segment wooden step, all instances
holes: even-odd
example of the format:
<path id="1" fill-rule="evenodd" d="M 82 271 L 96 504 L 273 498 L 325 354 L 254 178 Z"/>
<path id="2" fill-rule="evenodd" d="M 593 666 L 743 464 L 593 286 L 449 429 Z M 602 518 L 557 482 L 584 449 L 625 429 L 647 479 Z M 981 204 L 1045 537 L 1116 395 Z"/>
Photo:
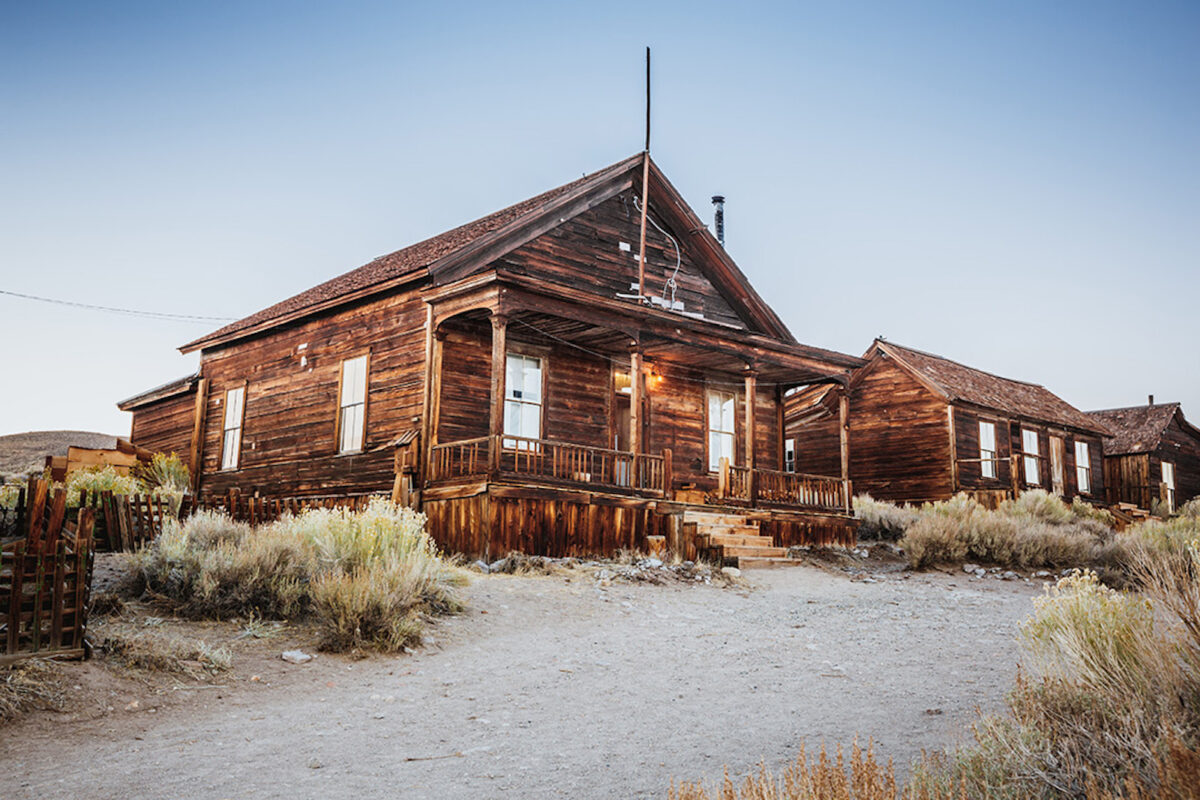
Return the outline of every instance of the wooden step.
<path id="1" fill-rule="evenodd" d="M 765 568 L 771 568 L 803 565 L 805 562 L 800 559 L 785 557 L 739 557 L 737 560 L 738 569 Z"/>
<path id="2" fill-rule="evenodd" d="M 774 542 L 771 536 L 751 535 L 709 534 L 702 534 L 697 537 L 697 546 L 704 547 L 729 546 L 773 546 Z"/>
<path id="3" fill-rule="evenodd" d="M 745 515 L 741 515 L 718 512 L 696 511 L 689 509 L 684 512 L 683 519 L 685 523 L 698 523 L 718 525 L 732 525 L 743 526 L 751 524 Z"/>
<path id="4" fill-rule="evenodd" d="M 703 523 L 695 523 L 695 533 L 698 535 L 727 535 L 756 536 L 761 535 L 758 526 L 752 525 L 730 525 Z"/>
<path id="5" fill-rule="evenodd" d="M 786 557 L 787 552 L 786 548 L 769 546 L 751 546 L 735 545 L 733 546 L 723 546 L 719 548 L 724 559 L 728 559 L 748 557 Z"/>

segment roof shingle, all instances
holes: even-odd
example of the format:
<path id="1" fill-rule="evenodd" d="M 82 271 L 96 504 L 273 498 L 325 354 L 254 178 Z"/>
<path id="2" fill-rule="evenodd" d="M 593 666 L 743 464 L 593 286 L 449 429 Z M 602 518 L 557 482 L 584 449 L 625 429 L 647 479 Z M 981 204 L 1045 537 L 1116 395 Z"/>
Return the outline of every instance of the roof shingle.
<path id="1" fill-rule="evenodd" d="M 964 402 L 1012 415 L 1107 435 L 1109 431 L 1102 422 L 1081 411 L 1040 385 L 997 376 L 930 353 L 905 347 L 885 341 L 875 343 L 915 371 L 928 382 L 934 384 L 949 400 Z"/>
<path id="2" fill-rule="evenodd" d="M 1113 435 L 1105 440 L 1105 455 L 1121 455 L 1151 452 L 1157 449 L 1165 430 L 1180 407 L 1180 403 L 1167 403 L 1087 412 L 1093 417 L 1109 428 Z"/>

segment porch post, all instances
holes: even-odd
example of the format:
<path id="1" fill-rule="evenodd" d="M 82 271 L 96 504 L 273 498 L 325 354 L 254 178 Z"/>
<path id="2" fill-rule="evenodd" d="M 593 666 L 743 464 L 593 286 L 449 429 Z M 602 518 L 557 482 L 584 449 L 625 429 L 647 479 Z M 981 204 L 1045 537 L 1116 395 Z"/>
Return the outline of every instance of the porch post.
<path id="1" fill-rule="evenodd" d="M 848 435 L 849 413 L 849 397 L 847 389 L 843 386 L 839 399 L 839 425 L 840 445 L 841 475 L 843 486 L 846 513 L 850 515 L 852 508 L 852 502 L 849 477 L 849 454 Z"/>
<path id="2" fill-rule="evenodd" d="M 636 456 L 642 452 L 642 411 L 643 395 L 642 364 L 643 358 L 639 341 L 630 344 L 630 384 L 631 388 L 630 407 L 630 451 Z"/>
<path id="3" fill-rule="evenodd" d="M 744 428 L 746 441 L 745 446 L 745 464 L 748 470 L 748 489 L 749 499 L 752 504 L 756 501 L 756 495 L 757 489 L 755 477 L 756 421 L 755 407 L 756 403 L 756 385 L 757 371 L 749 367 L 744 373 L 745 387 L 745 398 L 744 402 L 745 419 Z"/>
<path id="4" fill-rule="evenodd" d="M 500 438 L 504 431 L 504 402 L 506 390 L 506 346 L 507 316 L 494 312 L 490 319 L 492 327 L 491 399 L 489 425 L 489 474 L 493 479 L 497 477 L 500 470 L 501 443 Z"/>

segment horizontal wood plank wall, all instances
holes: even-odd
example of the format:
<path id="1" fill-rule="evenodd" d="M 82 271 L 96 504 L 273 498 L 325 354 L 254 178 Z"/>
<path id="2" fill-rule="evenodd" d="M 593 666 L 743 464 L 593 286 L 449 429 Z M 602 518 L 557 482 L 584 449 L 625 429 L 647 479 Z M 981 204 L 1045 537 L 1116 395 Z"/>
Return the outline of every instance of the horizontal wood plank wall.
<path id="1" fill-rule="evenodd" d="M 795 440 L 796 472 L 837 477 L 841 475 L 839 416 L 835 413 L 804 424 L 792 423 L 787 434 Z M 854 410 L 851 409 L 851 419 L 854 420 Z M 857 454 L 851 453 L 852 461 Z"/>
<path id="2" fill-rule="evenodd" d="M 370 452 L 413 425 L 412 418 L 420 416 L 423 377 L 425 310 L 415 292 L 409 291 L 364 303 L 202 354 L 202 370 L 211 387 L 206 405 L 203 491 L 220 493 L 236 487 L 246 494 L 258 492 L 271 497 L 388 490 L 393 482 L 391 450 Z M 364 454 L 338 456 L 334 424 L 338 410 L 338 389 L 342 360 L 364 354 L 369 347 L 371 352 Z M 239 470 L 220 471 L 225 391 L 243 384 L 247 386 Z"/>
<path id="3" fill-rule="evenodd" d="M 566 345 L 556 344 L 550 350 L 543 362 L 548 371 L 545 377 L 546 390 L 544 424 L 544 438 L 603 448 L 613 448 L 613 443 L 609 436 L 609 418 L 610 396 L 613 392 L 611 361 L 592 355 Z M 520 349 L 526 331 L 521 331 L 519 324 L 513 326 L 514 342 L 510 349 Z"/>
<path id="4" fill-rule="evenodd" d="M 523 495 L 520 490 L 509 489 L 500 492 L 480 493 L 470 496 L 425 501 L 428 532 L 442 550 L 474 557 L 498 558 L 512 551 L 553 557 L 611 555 L 622 549 L 646 550 L 646 535 L 664 535 L 667 520 L 653 511 L 654 503 L 622 498 L 531 490 Z"/>
<path id="5" fill-rule="evenodd" d="M 565 223 L 502 258 L 498 263 L 508 270 L 613 298 L 619 293 L 628 294 L 638 278 L 637 255 L 639 236 L 639 217 L 630 192 L 609 200 Z M 708 318 L 745 327 L 730 306 L 696 266 L 685 248 L 677 282 L 676 299 L 684 303 L 686 311 L 702 313 Z M 646 290 L 649 295 L 670 297 L 664 285 L 676 266 L 675 247 L 652 226 L 648 224 L 646 250 Z M 686 232 L 671 231 L 682 248 L 688 247 Z M 621 242 L 631 245 L 629 250 L 621 250 Z M 650 216 L 656 217 L 652 206 Z"/>
<path id="6" fill-rule="evenodd" d="M 780 470 L 778 441 L 780 436 L 778 409 L 774 387 L 760 384 L 756 392 L 755 426 L 756 436 L 755 465 L 758 469 Z"/>
<path id="7" fill-rule="evenodd" d="M 190 453 L 192 418 L 195 401 L 195 389 L 132 410 L 131 443 L 154 452 L 175 453 L 190 467 Z"/>
<path id="8" fill-rule="evenodd" d="M 434 442 L 447 443 L 487 436 L 489 432 L 489 417 L 491 386 L 491 326 L 485 322 L 486 327 L 460 324 L 445 324 L 445 337 L 442 342 L 441 377 L 440 382 L 441 396 L 437 405 L 437 429 Z"/>
<path id="9" fill-rule="evenodd" d="M 716 490 L 716 477 L 708 473 L 706 442 L 706 389 L 702 373 L 672 365 L 655 363 L 655 367 L 661 379 L 648 393 L 649 412 L 649 435 L 647 441 L 647 452 L 658 453 L 665 449 L 672 449 L 675 486 L 692 483 L 705 490 Z"/>
<path id="10" fill-rule="evenodd" d="M 871 363 L 858 374 L 850 396 L 850 474 L 856 494 L 868 493 L 877 499 L 895 501 L 947 499 L 953 493 L 949 462 L 951 456 L 946 403 L 923 386 L 890 359 L 882 358 Z"/>

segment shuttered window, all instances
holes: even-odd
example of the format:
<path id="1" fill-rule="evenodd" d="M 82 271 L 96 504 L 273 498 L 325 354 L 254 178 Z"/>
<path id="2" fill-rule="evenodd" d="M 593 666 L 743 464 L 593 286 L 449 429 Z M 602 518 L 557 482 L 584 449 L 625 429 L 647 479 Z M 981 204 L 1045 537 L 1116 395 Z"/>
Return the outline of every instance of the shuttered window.
<path id="1" fill-rule="evenodd" d="M 541 358 L 509 353 L 506 360 L 504 419 L 504 434 L 529 439 L 541 439 L 543 368 Z M 523 442 L 516 439 L 506 439 L 503 445 L 508 448 L 537 449 L 534 442 Z"/>
<path id="2" fill-rule="evenodd" d="M 1037 431 L 1022 429 L 1022 442 L 1025 483 L 1032 485 L 1040 485 L 1039 441 Z"/>
<path id="3" fill-rule="evenodd" d="M 225 397 L 221 469 L 232 470 L 238 468 L 242 436 L 242 427 L 244 412 L 245 386 L 227 390 Z"/>
<path id="4" fill-rule="evenodd" d="M 361 451 L 364 445 L 368 366 L 368 360 L 366 356 L 343 360 L 340 391 L 338 425 L 339 453 L 349 453 Z"/>
<path id="5" fill-rule="evenodd" d="M 1075 441 L 1075 454 L 1078 492 L 1087 494 L 1091 492 L 1091 478 L 1090 449 L 1088 443 L 1079 441 Z"/>
<path id="6" fill-rule="evenodd" d="M 708 436 L 708 453 L 709 471 L 719 471 L 721 458 L 727 458 L 730 464 L 734 464 L 735 420 L 735 397 L 732 393 L 710 390 L 708 394 L 708 412 L 707 416 Z"/>
<path id="7" fill-rule="evenodd" d="M 979 426 L 981 477 L 988 478 L 997 478 L 996 457 L 995 423 L 990 422 L 980 421 Z"/>

